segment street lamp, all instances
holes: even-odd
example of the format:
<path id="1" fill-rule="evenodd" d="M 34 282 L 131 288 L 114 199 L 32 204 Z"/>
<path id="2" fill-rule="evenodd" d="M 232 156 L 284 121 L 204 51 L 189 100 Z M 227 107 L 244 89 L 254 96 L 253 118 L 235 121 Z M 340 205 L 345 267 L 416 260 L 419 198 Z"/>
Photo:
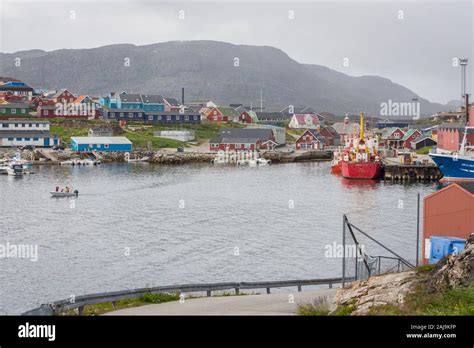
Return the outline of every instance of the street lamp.
<path id="1" fill-rule="evenodd" d="M 462 107 L 465 103 L 466 87 L 466 69 L 468 62 L 468 58 L 458 58 L 459 62 L 460 65 L 462 69 L 461 72 L 461 97 Z"/>

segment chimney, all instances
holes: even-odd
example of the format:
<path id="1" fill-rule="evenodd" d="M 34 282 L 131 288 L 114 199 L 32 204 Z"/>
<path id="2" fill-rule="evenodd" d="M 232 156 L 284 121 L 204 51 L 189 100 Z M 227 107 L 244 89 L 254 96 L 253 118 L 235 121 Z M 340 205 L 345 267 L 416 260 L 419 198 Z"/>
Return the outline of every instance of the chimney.
<path id="1" fill-rule="evenodd" d="M 184 87 L 182 87 L 182 104 L 183 106 L 185 102 L 184 97 Z"/>

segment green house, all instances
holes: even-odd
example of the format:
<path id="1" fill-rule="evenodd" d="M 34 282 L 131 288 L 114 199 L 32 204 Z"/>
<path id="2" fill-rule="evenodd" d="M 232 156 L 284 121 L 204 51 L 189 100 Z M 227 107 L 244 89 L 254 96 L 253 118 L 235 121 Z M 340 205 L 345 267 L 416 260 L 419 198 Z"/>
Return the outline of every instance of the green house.
<path id="1" fill-rule="evenodd" d="M 25 117 L 29 117 L 30 108 L 27 104 L 21 103 L 6 103 L 4 104 L 0 104 L 0 118 Z"/>

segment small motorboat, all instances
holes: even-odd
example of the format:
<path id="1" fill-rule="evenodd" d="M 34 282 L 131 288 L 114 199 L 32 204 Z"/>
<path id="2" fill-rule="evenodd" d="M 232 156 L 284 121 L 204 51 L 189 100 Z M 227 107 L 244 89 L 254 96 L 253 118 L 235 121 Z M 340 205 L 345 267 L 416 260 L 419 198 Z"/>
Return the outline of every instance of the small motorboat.
<path id="1" fill-rule="evenodd" d="M 78 195 L 78 190 L 74 190 L 73 192 L 64 192 L 54 191 L 50 191 L 50 193 L 52 196 L 53 197 L 77 197 Z"/>
<path id="2" fill-rule="evenodd" d="M 150 160 L 150 157 L 146 156 L 141 158 L 128 159 L 127 162 L 130 163 L 147 162 Z"/>

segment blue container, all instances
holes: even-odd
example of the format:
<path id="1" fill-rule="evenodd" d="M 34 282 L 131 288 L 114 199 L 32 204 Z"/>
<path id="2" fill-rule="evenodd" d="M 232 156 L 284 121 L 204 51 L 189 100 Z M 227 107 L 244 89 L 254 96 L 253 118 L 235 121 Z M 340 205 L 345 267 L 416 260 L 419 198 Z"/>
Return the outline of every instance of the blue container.
<path id="1" fill-rule="evenodd" d="M 461 253 L 464 249 L 466 240 L 461 238 L 445 236 L 430 236 L 430 246 L 431 244 L 430 253 L 429 264 L 435 264 L 441 260 L 444 257 L 451 254 L 457 254 Z"/>

